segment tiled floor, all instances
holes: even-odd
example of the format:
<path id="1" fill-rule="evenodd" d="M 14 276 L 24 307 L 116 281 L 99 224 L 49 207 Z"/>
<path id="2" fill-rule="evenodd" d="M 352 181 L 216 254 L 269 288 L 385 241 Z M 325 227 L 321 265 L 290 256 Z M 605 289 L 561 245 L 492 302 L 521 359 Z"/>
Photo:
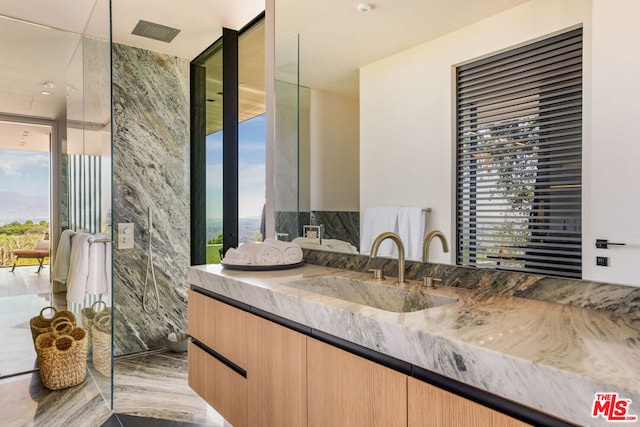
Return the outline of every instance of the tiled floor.
<path id="1" fill-rule="evenodd" d="M 36 357 L 30 332 L 29 321 L 32 317 L 37 316 L 42 308 L 51 305 L 61 308 L 67 306 L 63 294 L 54 294 L 49 279 L 49 273 L 48 268 L 43 269 L 40 273 L 36 273 L 37 267 L 33 266 L 17 267 L 13 273 L 10 267 L 0 268 L 0 335 L 4 344 L 0 349 L 0 378 L 32 370 L 35 365 Z"/>
<path id="2" fill-rule="evenodd" d="M 97 384 L 109 380 L 89 373 L 84 383 L 68 389 L 57 391 L 50 391 L 43 387 L 38 373 L 17 376 L 0 380 L 0 424 L 9 427 L 93 427 L 103 426 L 107 427 L 184 426 L 208 426 L 219 427 L 228 426 L 222 418 L 187 386 L 187 362 L 186 353 L 175 353 L 167 351 L 159 351 L 116 359 L 114 367 L 114 416 L 100 393 Z"/>
<path id="3" fill-rule="evenodd" d="M 168 351 L 161 351 L 120 358 L 116 362 L 114 368 L 114 398 L 113 407 L 115 413 L 145 417 L 220 427 L 224 426 L 224 419 L 189 388 L 187 382 L 187 353 L 176 353 Z"/>

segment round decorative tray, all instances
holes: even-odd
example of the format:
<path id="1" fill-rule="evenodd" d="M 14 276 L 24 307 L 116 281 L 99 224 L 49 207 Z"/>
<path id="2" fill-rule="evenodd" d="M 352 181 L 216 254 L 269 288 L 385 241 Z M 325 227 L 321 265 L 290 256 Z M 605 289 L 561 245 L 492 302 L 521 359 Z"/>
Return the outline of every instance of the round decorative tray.
<path id="1" fill-rule="evenodd" d="M 225 263 L 221 261 L 220 264 L 226 269 L 232 270 L 247 271 L 265 271 L 282 270 L 296 268 L 304 265 L 304 261 L 299 262 L 290 264 L 261 265 L 251 265 L 229 264 Z"/>

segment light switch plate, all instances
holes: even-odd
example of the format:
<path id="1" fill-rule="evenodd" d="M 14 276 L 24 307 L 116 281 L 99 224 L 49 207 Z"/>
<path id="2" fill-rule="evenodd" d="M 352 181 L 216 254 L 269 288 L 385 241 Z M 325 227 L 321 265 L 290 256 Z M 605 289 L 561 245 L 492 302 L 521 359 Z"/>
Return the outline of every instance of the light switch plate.
<path id="1" fill-rule="evenodd" d="M 133 249 L 135 245 L 134 234 L 134 223 L 118 223 L 117 238 L 117 243 L 118 249 Z"/>

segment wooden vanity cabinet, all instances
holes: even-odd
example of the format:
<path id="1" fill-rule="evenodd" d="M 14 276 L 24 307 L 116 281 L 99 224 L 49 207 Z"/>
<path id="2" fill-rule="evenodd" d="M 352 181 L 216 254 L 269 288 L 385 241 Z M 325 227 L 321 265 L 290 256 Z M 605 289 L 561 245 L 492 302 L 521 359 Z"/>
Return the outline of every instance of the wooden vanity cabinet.
<path id="1" fill-rule="evenodd" d="M 306 369 L 307 363 L 306 336 L 297 332 L 256 316 L 250 315 L 247 322 L 248 366 L 247 370 L 248 392 L 248 421 L 250 426 L 255 427 L 260 426 L 299 427 L 307 425 L 307 380 Z"/>
<path id="2" fill-rule="evenodd" d="M 408 377 L 408 427 L 470 427 L 481 426 L 504 427 L 522 427 L 530 425 L 487 407 L 414 378 Z"/>
<path id="3" fill-rule="evenodd" d="M 380 427 L 407 426 L 407 376 L 398 372 L 314 339 L 307 337 L 308 409 L 308 426 L 354 426 Z"/>
<path id="4" fill-rule="evenodd" d="M 188 385 L 235 427 L 247 426 L 247 380 L 238 370 L 246 369 L 247 363 L 246 333 L 247 313 L 202 294 L 189 290 L 188 317 L 188 330 L 190 335 L 202 344 L 188 343 Z M 213 352 L 235 365 L 235 370 L 212 354 Z"/>
<path id="5" fill-rule="evenodd" d="M 188 358 L 189 385 L 235 427 L 249 426 L 254 427 L 354 426 L 358 427 L 393 426 L 405 427 L 448 426 L 462 427 L 484 425 L 495 427 L 520 427 L 528 425 L 504 414 L 316 339 L 194 291 L 189 291 L 189 334 L 202 344 L 190 342 Z M 224 358 L 215 357 L 207 348 Z M 230 368 L 229 361 L 236 366 Z"/>

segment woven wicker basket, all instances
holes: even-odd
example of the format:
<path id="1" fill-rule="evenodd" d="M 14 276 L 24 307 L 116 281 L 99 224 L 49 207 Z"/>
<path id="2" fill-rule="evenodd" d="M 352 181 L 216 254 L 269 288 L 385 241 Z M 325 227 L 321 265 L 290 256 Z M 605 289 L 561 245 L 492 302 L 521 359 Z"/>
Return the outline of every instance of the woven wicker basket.
<path id="1" fill-rule="evenodd" d="M 32 337 L 34 344 L 37 336 L 43 333 L 50 332 L 54 321 L 60 319 L 66 319 L 75 326 L 76 324 L 76 317 L 71 311 L 63 310 L 57 310 L 54 306 L 43 307 L 38 316 L 33 317 L 30 321 L 30 326 Z M 51 317 L 45 317 L 44 314 L 46 310 L 50 310 L 54 313 Z"/>
<path id="2" fill-rule="evenodd" d="M 60 322 L 54 330 L 38 335 L 35 345 L 38 357 L 40 375 L 42 382 L 48 389 L 57 390 L 74 386 L 83 382 L 86 377 L 86 362 L 88 341 L 86 331 L 80 327 L 75 327 L 69 322 Z"/>
<path id="3" fill-rule="evenodd" d="M 101 313 L 107 309 L 107 305 L 105 301 L 100 300 L 95 302 L 89 307 L 83 308 L 81 311 L 81 326 L 87 331 L 88 335 L 88 352 L 91 352 L 92 348 L 92 325 L 95 318 L 98 313 Z M 104 306 L 98 311 L 97 308 L 101 304 Z"/>
<path id="4" fill-rule="evenodd" d="M 97 314 L 93 321 L 92 328 L 93 365 L 96 370 L 103 375 L 107 376 L 111 376 L 111 315 L 104 311 Z"/>

